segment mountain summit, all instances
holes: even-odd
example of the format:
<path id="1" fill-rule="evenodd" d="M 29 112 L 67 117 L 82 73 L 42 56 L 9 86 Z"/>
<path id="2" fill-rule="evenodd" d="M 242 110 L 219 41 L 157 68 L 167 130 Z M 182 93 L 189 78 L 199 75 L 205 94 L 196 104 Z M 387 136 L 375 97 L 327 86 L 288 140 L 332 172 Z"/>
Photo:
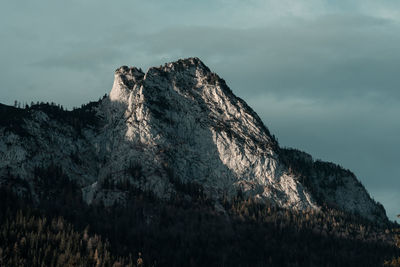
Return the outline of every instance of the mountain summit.
<path id="1" fill-rule="evenodd" d="M 312 209 L 319 210 L 325 206 L 356 214 L 373 221 L 387 221 L 384 208 L 372 199 L 353 173 L 334 164 L 313 160 L 311 156 L 298 150 L 281 148 L 255 112 L 241 99 L 235 96 L 223 80 L 213 72 L 198 58 L 189 58 L 149 69 L 146 73 L 135 67 L 122 66 L 115 71 L 115 80 L 109 96 L 72 111 L 62 111 L 50 105 L 36 105 L 24 110 L 2 105 L 0 109 L 0 114 L 13 114 L 11 119 L 0 121 L 0 184 L 10 184 L 9 176 L 18 177 L 22 182 L 11 184 L 19 194 L 28 194 L 37 199 L 40 194 L 40 188 L 35 181 L 35 176 L 44 165 L 59 166 L 81 187 L 82 196 L 88 204 L 102 203 L 106 206 L 124 202 L 126 191 L 114 188 L 110 189 L 109 184 L 128 182 L 144 190 L 149 190 L 161 198 L 168 198 L 182 186 L 193 185 L 195 190 L 202 190 L 215 201 L 215 205 L 222 209 L 218 201 L 241 194 L 260 202 L 270 202 L 282 207 L 300 210 Z"/>

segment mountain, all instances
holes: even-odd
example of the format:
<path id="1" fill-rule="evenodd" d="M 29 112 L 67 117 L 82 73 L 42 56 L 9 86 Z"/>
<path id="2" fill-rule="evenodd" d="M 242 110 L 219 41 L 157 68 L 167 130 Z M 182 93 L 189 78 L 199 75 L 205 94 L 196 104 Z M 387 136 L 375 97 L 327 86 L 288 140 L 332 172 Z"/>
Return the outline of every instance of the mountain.
<path id="1" fill-rule="evenodd" d="M 314 160 L 309 154 L 293 149 L 281 148 L 257 114 L 241 99 L 234 94 L 222 79 L 197 58 L 189 58 L 149 69 L 146 73 L 137 68 L 123 66 L 116 70 L 113 87 L 109 95 L 72 111 L 66 111 L 55 105 L 39 103 L 23 109 L 4 105 L 0 105 L 0 185 L 10 188 L 17 194 L 29 197 L 35 202 L 60 193 L 43 191 L 50 184 L 70 180 L 80 189 L 84 201 L 88 204 L 100 204 L 109 207 L 126 201 L 129 193 L 123 185 L 128 184 L 152 193 L 160 199 L 167 199 L 184 188 L 196 194 L 200 191 L 214 201 L 215 208 L 224 213 L 223 199 L 231 199 L 239 194 L 260 203 L 271 203 L 280 207 L 299 211 L 320 210 L 327 207 L 358 215 L 373 222 L 386 222 L 387 218 L 383 206 L 375 202 L 352 172 L 334 164 Z M 44 178 L 49 173 L 58 179 L 49 180 Z"/>
<path id="2" fill-rule="evenodd" d="M 135 262 L 144 262 L 146 266 L 380 266 L 384 262 L 395 262 L 400 253 L 395 244 L 398 225 L 388 221 L 383 207 L 372 199 L 353 173 L 335 164 L 313 160 L 311 156 L 296 149 L 282 148 L 257 115 L 244 101 L 234 95 L 223 80 L 210 70 L 197 58 L 190 58 L 148 69 L 146 73 L 137 68 L 124 66 L 116 70 L 114 84 L 110 94 L 100 99 L 69 111 L 53 103 L 37 103 L 21 107 L 17 102 L 14 106 L 0 105 L 0 266 L 135 266 Z"/>

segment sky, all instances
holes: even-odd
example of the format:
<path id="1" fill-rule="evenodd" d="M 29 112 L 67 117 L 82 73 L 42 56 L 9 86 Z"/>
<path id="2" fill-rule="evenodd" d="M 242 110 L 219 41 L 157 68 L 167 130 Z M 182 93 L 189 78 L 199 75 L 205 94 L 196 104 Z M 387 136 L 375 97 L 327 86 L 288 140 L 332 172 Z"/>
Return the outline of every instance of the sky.
<path id="1" fill-rule="evenodd" d="M 123 65 L 140 67 L 145 69 L 183 58 L 196 56 L 226 81 L 236 95 L 242 98 L 255 110 L 282 146 L 297 148 L 311 154 L 314 158 L 334 162 L 354 172 L 376 201 L 383 203 L 391 220 L 400 212 L 400 139 L 400 0 L 354 0 L 350 1 L 334 0 L 202 0 L 139 1 L 131 0 L 106 1 L 100 0 L 46 0 L 34 1 L 26 0 L 12 1 L 6 0 L 0 2 L 0 103 L 11 104 L 16 100 L 21 102 L 44 101 L 59 103 L 70 108 L 98 99 L 111 90 L 114 70 Z"/>

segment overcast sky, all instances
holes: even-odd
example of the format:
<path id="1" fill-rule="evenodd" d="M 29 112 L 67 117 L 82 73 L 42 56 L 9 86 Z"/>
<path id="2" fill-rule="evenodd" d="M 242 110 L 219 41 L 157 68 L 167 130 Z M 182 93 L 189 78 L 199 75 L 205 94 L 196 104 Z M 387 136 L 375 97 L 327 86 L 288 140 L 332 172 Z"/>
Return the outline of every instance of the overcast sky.
<path id="1" fill-rule="evenodd" d="M 68 107 L 78 106 L 91 100 L 95 100 L 111 90 L 114 70 L 121 65 L 137 66 L 145 69 L 181 58 L 196 56 L 228 82 L 234 93 L 248 102 L 283 146 L 295 147 L 311 154 L 316 158 L 335 162 L 353 171 L 376 200 L 383 203 L 391 220 L 400 212 L 400 156 L 400 0 L 374 0 L 330 1 L 310 0 L 208 0 L 144 1 L 124 0 L 116 1 L 82 0 L 57 1 L 53 0 L 0 1 L 0 103 L 11 104 L 15 101 L 53 101 Z"/>

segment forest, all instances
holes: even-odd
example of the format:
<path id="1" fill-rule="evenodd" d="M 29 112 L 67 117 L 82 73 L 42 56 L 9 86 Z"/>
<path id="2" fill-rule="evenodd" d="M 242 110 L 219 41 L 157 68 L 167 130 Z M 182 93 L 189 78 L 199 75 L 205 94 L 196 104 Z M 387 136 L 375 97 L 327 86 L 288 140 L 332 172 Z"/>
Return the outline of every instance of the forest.
<path id="1" fill-rule="evenodd" d="M 39 201 L 34 201 L 29 193 L 16 195 L 13 191 L 13 185 L 24 183 L 17 177 L 9 177 L 9 183 L 2 185 L 0 195 L 0 266 L 137 266 L 143 260 L 143 266 L 382 266 L 385 261 L 387 266 L 397 266 L 400 251 L 395 245 L 395 231 L 400 227 L 388 221 L 385 225 L 377 225 L 354 214 L 348 214 L 325 206 L 322 211 L 297 211 L 279 208 L 272 203 L 259 203 L 252 199 L 244 197 L 240 190 L 233 199 L 224 198 L 219 201 L 208 198 L 197 184 L 185 184 L 175 181 L 176 193 L 168 199 L 159 199 L 150 192 L 143 191 L 128 182 L 106 182 L 107 190 L 125 190 L 129 196 L 126 202 L 107 207 L 100 204 L 87 206 L 82 200 L 79 188 L 59 166 L 51 165 L 46 167 L 37 166 L 34 179 Z"/>

